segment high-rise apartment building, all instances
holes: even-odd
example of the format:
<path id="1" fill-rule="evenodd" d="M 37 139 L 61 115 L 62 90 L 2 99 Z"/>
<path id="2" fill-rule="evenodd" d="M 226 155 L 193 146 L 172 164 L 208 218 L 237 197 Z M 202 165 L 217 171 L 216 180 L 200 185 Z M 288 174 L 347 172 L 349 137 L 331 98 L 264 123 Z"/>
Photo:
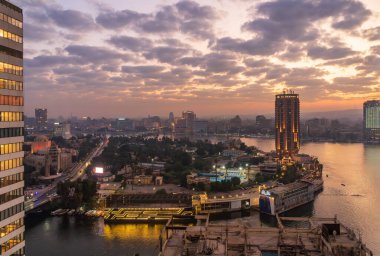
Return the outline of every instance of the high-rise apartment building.
<path id="1" fill-rule="evenodd" d="M 182 113 L 182 117 L 185 121 L 186 125 L 186 135 L 190 136 L 193 135 L 193 123 L 196 119 L 196 114 L 192 111 L 183 111 Z"/>
<path id="2" fill-rule="evenodd" d="M 0 255 L 4 256 L 13 255 L 25 255 L 24 249 L 25 245 L 24 236 L 24 194 L 23 190 L 24 186 L 23 147 L 24 136 L 23 107 L 24 103 L 23 92 L 23 17 L 22 10 L 18 7 L 4 0 L 0 0 L 0 110 L 0 234 L 0 244 L 1 248 Z"/>
<path id="3" fill-rule="evenodd" d="M 36 107 L 35 112 L 36 126 L 38 131 L 46 130 L 47 128 L 47 109 L 37 108 Z"/>
<path id="4" fill-rule="evenodd" d="M 275 104 L 275 137 L 276 151 L 279 156 L 290 156 L 298 153 L 300 146 L 300 106 L 299 95 L 294 93 L 293 91 L 285 92 L 284 90 L 283 94 L 276 95 Z"/>
<path id="5" fill-rule="evenodd" d="M 193 125 L 195 120 L 196 120 L 196 114 L 192 111 L 183 111 L 182 113 L 182 117 L 180 118 L 176 118 L 175 121 L 174 128 L 173 130 L 176 136 L 192 136 L 194 133 Z"/>
<path id="6" fill-rule="evenodd" d="M 363 116 L 364 124 L 363 122 L 364 134 L 364 140 L 367 142 L 377 143 L 380 142 L 380 100 L 373 100 L 369 101 L 366 101 L 363 106 Z"/>

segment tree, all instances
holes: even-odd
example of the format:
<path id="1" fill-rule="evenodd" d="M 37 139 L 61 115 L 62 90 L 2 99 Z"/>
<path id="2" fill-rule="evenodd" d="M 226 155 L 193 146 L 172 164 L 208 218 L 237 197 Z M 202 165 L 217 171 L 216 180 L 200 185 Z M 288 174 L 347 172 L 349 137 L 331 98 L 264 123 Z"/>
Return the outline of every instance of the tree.
<path id="1" fill-rule="evenodd" d="M 166 195 L 167 193 L 165 189 L 158 189 L 155 193 L 155 194 L 160 195 Z"/>
<path id="2" fill-rule="evenodd" d="M 297 167 L 294 165 L 289 165 L 291 166 L 287 166 L 286 170 L 282 173 L 284 173 L 282 176 L 281 181 L 285 184 L 291 183 L 295 181 L 298 177 L 297 171 Z"/>
<path id="3" fill-rule="evenodd" d="M 206 187 L 204 183 L 200 182 L 198 182 L 195 186 L 196 190 L 201 191 L 205 191 L 206 189 Z"/>
<path id="4" fill-rule="evenodd" d="M 257 165 L 263 162 L 264 162 L 265 158 L 264 160 L 264 157 L 254 157 L 250 159 L 250 164 L 255 165 Z"/>
<path id="5" fill-rule="evenodd" d="M 71 182 L 70 181 L 60 182 L 57 185 L 57 193 L 61 198 L 61 207 L 66 208 L 70 208 L 74 209 L 86 204 L 92 208 L 93 206 L 94 197 L 96 194 L 96 181 L 91 179 L 87 179 L 83 181 L 79 181 Z"/>
<path id="6" fill-rule="evenodd" d="M 207 171 L 211 170 L 212 164 L 210 160 L 205 159 L 198 157 L 194 160 L 193 165 L 193 167 L 197 170 L 203 171 Z"/>
<path id="7" fill-rule="evenodd" d="M 255 177 L 255 181 L 260 184 L 261 183 L 263 183 L 269 180 L 269 177 L 267 176 L 262 175 L 261 173 L 257 173 Z"/>
<path id="8" fill-rule="evenodd" d="M 240 185 L 241 181 L 239 177 L 232 177 L 231 180 L 231 182 L 233 186 L 237 186 Z"/>
<path id="9" fill-rule="evenodd" d="M 235 164 L 231 161 L 230 161 L 225 165 L 225 169 L 226 167 L 228 169 L 233 167 L 234 165 Z"/>

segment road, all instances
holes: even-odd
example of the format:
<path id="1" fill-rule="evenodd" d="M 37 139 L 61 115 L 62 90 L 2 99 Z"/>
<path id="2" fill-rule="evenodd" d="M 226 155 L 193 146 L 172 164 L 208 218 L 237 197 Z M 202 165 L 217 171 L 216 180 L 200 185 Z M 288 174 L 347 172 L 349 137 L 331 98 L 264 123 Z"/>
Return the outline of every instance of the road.
<path id="1" fill-rule="evenodd" d="M 27 212 L 50 201 L 50 200 L 56 196 L 57 190 L 57 184 L 60 182 L 64 182 L 68 180 L 72 181 L 72 182 L 77 180 L 81 178 L 85 175 L 85 169 L 90 165 L 93 158 L 100 155 L 105 147 L 107 146 L 107 142 L 102 141 L 83 161 L 74 164 L 70 171 L 63 174 L 52 183 L 48 188 L 48 189 L 29 200 L 25 201 L 25 212 Z"/>

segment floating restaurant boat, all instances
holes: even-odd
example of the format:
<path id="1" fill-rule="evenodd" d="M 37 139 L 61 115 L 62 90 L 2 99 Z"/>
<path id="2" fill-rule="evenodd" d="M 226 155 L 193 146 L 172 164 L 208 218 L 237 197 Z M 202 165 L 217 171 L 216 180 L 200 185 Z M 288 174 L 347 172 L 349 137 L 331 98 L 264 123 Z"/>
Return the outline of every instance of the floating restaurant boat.
<path id="1" fill-rule="evenodd" d="M 180 221 L 181 219 L 183 220 L 188 219 L 194 215 L 191 210 L 184 208 L 109 208 L 104 210 L 104 221 L 107 223 L 165 223 L 173 217 Z"/>
<path id="2" fill-rule="evenodd" d="M 271 189 L 267 190 L 263 190 L 260 192 L 259 203 L 259 207 L 261 212 L 267 214 L 274 215 L 288 211 L 297 207 L 308 203 L 314 200 L 317 192 L 323 189 L 323 180 L 318 179 L 316 180 L 302 180 L 291 183 L 286 185 L 275 187 Z"/>
<path id="3" fill-rule="evenodd" d="M 216 196 L 213 198 L 208 196 L 206 192 L 202 194 L 194 195 L 192 197 L 192 205 L 193 209 L 196 214 L 208 214 L 239 211 L 249 209 L 255 204 L 255 200 L 257 197 L 257 193 L 245 193 L 225 196 L 217 197 Z"/>

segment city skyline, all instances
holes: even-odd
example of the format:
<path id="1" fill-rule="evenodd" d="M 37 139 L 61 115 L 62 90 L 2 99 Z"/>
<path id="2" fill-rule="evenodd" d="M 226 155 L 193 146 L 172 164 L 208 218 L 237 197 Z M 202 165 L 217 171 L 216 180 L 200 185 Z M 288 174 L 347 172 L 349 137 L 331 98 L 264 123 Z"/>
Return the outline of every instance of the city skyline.
<path id="1" fill-rule="evenodd" d="M 355 1 L 351 0 L 327 1 L 256 1 L 252 3 L 245 1 L 173 1 L 109 1 L 105 4 L 100 1 L 65 1 L 13 0 L 25 10 L 25 62 L 26 114 L 32 117 L 34 108 L 48 108 L 51 116 L 111 116 L 145 116 L 149 114 L 165 116 L 172 111 L 179 114 L 182 110 L 193 110 L 206 116 L 260 113 L 270 113 L 274 102 L 274 95 L 286 88 L 294 90 L 301 95 L 304 112 L 360 109 L 364 101 L 379 97 L 380 51 L 379 2 L 372 0 Z"/>

